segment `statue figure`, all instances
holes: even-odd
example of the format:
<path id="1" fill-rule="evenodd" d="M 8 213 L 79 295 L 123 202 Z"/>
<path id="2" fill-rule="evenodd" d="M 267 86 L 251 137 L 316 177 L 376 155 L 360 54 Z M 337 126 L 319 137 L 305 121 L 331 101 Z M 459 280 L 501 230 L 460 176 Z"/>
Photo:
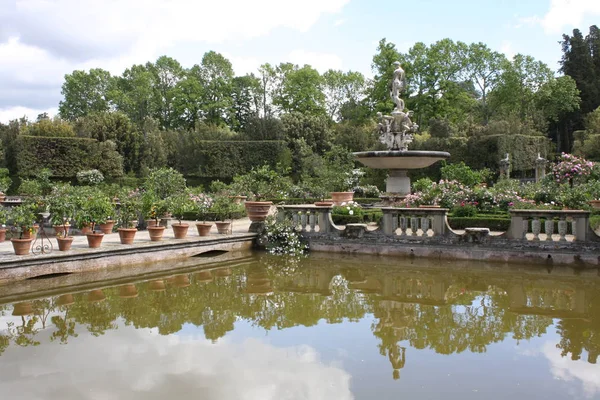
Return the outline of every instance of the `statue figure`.
<path id="1" fill-rule="evenodd" d="M 394 65 L 395 69 L 393 73 L 392 87 L 391 94 L 392 99 L 396 106 L 394 111 L 398 111 L 402 112 L 404 109 L 404 101 L 399 97 L 405 85 L 405 72 L 402 68 L 400 62 L 396 61 L 393 65 Z"/>
<path id="2" fill-rule="evenodd" d="M 405 73 L 399 62 L 394 62 L 395 69 L 392 84 L 392 90 L 390 94 L 396 106 L 391 116 L 385 115 L 380 112 L 377 113 L 378 122 L 377 127 L 380 142 L 386 145 L 390 151 L 406 151 L 408 148 L 408 144 L 412 142 L 414 133 L 418 130 L 418 125 L 412 122 L 413 111 L 404 112 L 404 101 L 399 97 L 404 87 Z"/>

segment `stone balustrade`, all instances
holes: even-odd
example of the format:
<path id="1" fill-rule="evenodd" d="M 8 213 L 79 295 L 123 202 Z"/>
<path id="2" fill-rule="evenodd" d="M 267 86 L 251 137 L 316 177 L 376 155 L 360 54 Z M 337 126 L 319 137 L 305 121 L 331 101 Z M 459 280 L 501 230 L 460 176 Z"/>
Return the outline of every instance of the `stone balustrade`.
<path id="1" fill-rule="evenodd" d="M 510 227 L 505 233 L 496 237 L 504 239 L 532 241 L 565 242 L 568 236 L 572 235 L 572 241 L 583 242 L 596 242 L 600 239 L 589 226 L 590 211 L 580 210 L 511 210 L 509 214 L 511 219 Z M 448 209 L 440 208 L 405 208 L 381 207 L 383 217 L 378 227 L 368 231 L 389 236 L 395 236 L 405 238 L 415 237 L 422 238 L 433 238 L 463 236 L 467 234 L 474 234 L 468 228 L 465 233 L 458 234 L 451 229 L 447 221 Z M 307 234 L 331 234 L 344 232 L 344 228 L 334 225 L 331 216 L 332 206 L 298 205 L 278 206 L 278 218 L 291 220 L 297 230 Z"/>

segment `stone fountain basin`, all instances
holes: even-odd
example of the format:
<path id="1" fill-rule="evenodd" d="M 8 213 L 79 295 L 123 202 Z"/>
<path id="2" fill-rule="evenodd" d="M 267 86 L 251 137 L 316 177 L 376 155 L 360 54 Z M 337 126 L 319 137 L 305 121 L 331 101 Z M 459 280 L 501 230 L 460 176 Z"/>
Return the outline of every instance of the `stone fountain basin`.
<path id="1" fill-rule="evenodd" d="M 416 169 L 428 167 L 438 161 L 446 159 L 450 157 L 449 152 L 433 151 L 379 151 L 357 152 L 352 153 L 354 157 L 364 165 L 371 168 L 378 169 Z"/>

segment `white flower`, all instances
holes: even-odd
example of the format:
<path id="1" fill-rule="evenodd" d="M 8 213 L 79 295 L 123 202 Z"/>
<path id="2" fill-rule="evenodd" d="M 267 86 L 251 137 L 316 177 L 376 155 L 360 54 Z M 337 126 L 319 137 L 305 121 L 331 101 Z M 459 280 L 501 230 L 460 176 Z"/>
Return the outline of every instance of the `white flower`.
<path id="1" fill-rule="evenodd" d="M 353 210 L 350 210 L 349 213 L 349 215 L 353 215 L 354 214 Z"/>

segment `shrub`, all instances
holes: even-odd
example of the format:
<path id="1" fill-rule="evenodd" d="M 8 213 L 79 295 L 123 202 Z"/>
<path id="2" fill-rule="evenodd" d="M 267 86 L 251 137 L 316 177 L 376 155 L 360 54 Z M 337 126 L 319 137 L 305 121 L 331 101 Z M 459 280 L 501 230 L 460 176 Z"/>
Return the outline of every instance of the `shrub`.
<path id="1" fill-rule="evenodd" d="M 104 176 L 99 170 L 95 169 L 87 170 L 78 172 L 76 176 L 78 183 L 82 185 L 97 185 L 104 181 Z"/>
<path id="2" fill-rule="evenodd" d="M 308 250 L 308 245 L 302 238 L 290 221 L 286 220 L 278 222 L 273 217 L 269 217 L 266 221 L 262 235 L 262 239 L 268 252 L 272 254 L 297 256 Z"/>
<path id="3" fill-rule="evenodd" d="M 464 203 L 464 202 L 459 205 L 452 208 L 451 211 L 452 215 L 456 217 L 475 217 L 477 214 L 477 207 L 474 205 L 467 203 Z"/>

